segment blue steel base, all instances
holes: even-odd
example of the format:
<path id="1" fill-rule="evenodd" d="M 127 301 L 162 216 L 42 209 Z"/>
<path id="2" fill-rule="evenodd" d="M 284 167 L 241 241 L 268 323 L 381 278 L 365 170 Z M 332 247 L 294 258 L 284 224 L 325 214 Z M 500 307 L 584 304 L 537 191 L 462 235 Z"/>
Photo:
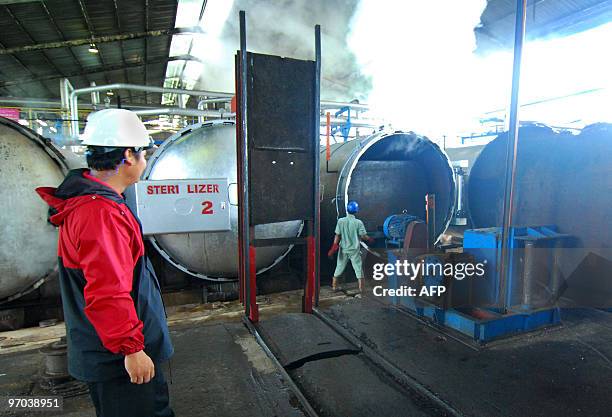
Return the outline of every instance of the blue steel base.
<path id="1" fill-rule="evenodd" d="M 393 297 L 400 299 L 399 306 L 407 308 L 417 316 L 425 317 L 439 325 L 453 329 L 472 338 L 477 342 L 483 344 L 497 339 L 535 330 L 541 328 L 558 324 L 561 322 L 560 309 L 556 307 L 537 310 L 531 310 L 527 312 L 510 310 L 505 314 L 500 314 L 493 309 L 475 308 L 459 308 L 446 310 L 410 297 Z"/>
<path id="2" fill-rule="evenodd" d="M 507 314 L 501 314 L 496 308 L 472 307 L 463 307 L 444 309 L 416 297 L 404 296 L 388 296 L 392 304 L 409 310 L 417 316 L 426 318 L 441 326 L 453 329 L 471 338 L 478 343 L 483 344 L 498 339 L 515 335 L 558 324 L 562 321 L 559 307 L 552 307 L 537 309 L 522 309 L 520 305 L 513 309 L 508 309 Z M 390 275 L 388 279 L 388 288 L 400 288 L 401 284 L 396 275 Z M 389 263 L 393 263 L 398 259 L 392 251 L 387 251 Z"/>

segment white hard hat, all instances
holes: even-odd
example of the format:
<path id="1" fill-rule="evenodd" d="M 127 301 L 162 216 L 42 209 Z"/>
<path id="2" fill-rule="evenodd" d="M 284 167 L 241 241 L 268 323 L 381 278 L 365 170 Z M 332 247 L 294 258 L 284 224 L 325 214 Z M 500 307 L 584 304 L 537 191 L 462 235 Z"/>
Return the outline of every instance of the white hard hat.
<path id="1" fill-rule="evenodd" d="M 82 145 L 108 147 L 146 147 L 151 145 L 151 139 L 144 125 L 136 114 L 126 109 L 106 109 L 90 113 L 88 117 L 84 132 L 81 137 L 82 141 Z"/>

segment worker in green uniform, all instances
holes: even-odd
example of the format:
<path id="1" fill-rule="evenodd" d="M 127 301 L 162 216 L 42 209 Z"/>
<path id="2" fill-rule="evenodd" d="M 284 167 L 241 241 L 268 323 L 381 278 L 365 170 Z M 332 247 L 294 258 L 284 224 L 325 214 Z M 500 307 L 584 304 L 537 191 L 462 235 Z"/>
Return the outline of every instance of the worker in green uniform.
<path id="1" fill-rule="evenodd" d="M 363 222 L 354 216 L 359 210 L 359 204 L 355 201 L 350 201 L 347 205 L 347 216 L 339 219 L 335 229 L 335 237 L 332 246 L 328 252 L 328 257 L 332 257 L 338 251 L 337 263 L 332 282 L 332 290 L 338 291 L 338 278 L 344 271 L 349 261 L 351 262 L 357 278 L 360 292 L 359 298 L 364 291 L 364 278 L 360 248 L 360 241 L 374 242 L 374 239 L 368 236 Z"/>

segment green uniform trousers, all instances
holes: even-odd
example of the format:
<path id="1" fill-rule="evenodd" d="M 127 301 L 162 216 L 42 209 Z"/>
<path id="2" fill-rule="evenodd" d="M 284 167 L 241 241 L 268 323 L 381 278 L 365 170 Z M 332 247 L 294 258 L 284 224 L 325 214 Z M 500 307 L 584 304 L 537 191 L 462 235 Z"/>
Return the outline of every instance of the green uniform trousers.
<path id="1" fill-rule="evenodd" d="M 356 275 L 357 279 L 363 279 L 363 271 L 361 254 L 359 250 L 355 251 L 345 252 L 344 250 L 340 249 L 338 253 L 337 261 L 337 265 L 334 273 L 334 277 L 339 277 L 344 271 L 349 261 L 350 260 Z"/>

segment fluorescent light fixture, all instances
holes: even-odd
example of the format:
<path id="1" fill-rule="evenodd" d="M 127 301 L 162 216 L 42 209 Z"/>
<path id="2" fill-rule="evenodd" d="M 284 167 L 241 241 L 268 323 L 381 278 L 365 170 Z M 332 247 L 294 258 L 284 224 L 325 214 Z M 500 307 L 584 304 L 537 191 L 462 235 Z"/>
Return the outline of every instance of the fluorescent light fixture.
<path id="1" fill-rule="evenodd" d="M 57 129 L 54 127 L 50 127 L 50 130 L 55 133 L 57 133 Z"/>
<path id="2" fill-rule="evenodd" d="M 114 94 L 115 93 L 111 90 L 108 90 L 106 93 L 107 96 L 113 96 Z"/>
<path id="3" fill-rule="evenodd" d="M 46 126 L 45 127 L 49 125 L 46 122 L 39 119 L 35 120 L 42 126 Z"/>
<path id="4" fill-rule="evenodd" d="M 20 125 L 27 126 L 29 125 L 29 122 L 27 120 L 23 119 L 19 119 L 18 122 Z"/>
<path id="5" fill-rule="evenodd" d="M 91 53 L 95 54 L 99 53 L 99 51 L 95 44 L 96 43 L 91 43 L 88 50 Z"/>

